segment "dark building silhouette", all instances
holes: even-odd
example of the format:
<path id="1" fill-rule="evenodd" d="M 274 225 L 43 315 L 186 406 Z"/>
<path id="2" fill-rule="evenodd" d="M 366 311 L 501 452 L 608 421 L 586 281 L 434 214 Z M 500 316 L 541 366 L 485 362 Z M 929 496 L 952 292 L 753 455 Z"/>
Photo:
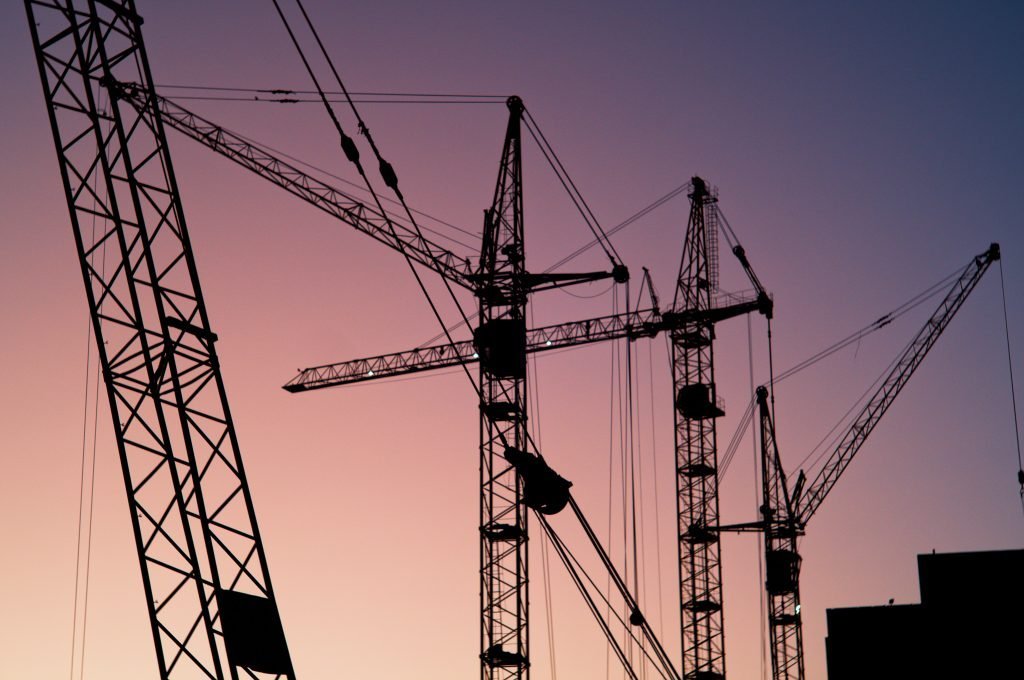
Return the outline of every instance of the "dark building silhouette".
<path id="1" fill-rule="evenodd" d="M 920 604 L 827 609 L 828 636 L 826 640 L 828 680 L 858 680 L 974 678 L 1024 678 L 1024 550 L 917 555 L 921 598 Z"/>

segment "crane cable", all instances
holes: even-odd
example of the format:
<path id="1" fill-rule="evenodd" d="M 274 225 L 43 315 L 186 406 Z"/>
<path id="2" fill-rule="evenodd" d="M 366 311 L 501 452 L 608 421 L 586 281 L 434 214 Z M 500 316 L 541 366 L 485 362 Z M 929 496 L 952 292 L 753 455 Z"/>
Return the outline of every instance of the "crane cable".
<path id="1" fill-rule="evenodd" d="M 300 45 L 278 1 L 272 1 L 307 71 L 310 76 L 341 139 L 342 148 L 348 160 L 354 164 L 367 186 L 380 213 L 384 216 L 393 237 L 398 244 L 407 264 L 438 322 L 444 330 L 450 344 L 455 343 L 411 258 L 398 238 L 393 223 L 385 211 L 377 193 L 373 188 L 359 159 L 359 153 L 354 142 L 344 131 Z M 303 5 L 301 0 L 295 0 L 318 44 L 323 54 L 357 119 L 360 131 L 367 139 L 379 163 L 381 174 L 386 185 L 392 188 L 418 235 L 423 238 L 418 225 L 397 184 L 397 178 L 391 165 L 383 159 L 368 129 L 347 92 L 336 69 Z M 447 279 L 441 276 L 442 281 L 464 321 L 468 326 L 468 320 Z M 464 372 L 477 394 L 482 398 L 482 390 L 464 363 Z"/>
<path id="2" fill-rule="evenodd" d="M 550 671 L 550 680 L 557 680 L 556 652 L 554 641 L 554 619 L 550 572 L 549 555 L 550 544 L 545 534 L 541 532 L 540 539 L 540 545 L 545 611 L 545 615 Z M 535 360 L 528 368 L 532 368 L 533 375 L 528 387 L 531 397 L 527 405 L 530 415 L 529 421 L 533 427 L 538 448 L 542 446 L 540 406 L 539 401 L 539 377 L 537 364 Z M 535 324 L 532 302 L 527 309 L 530 320 L 531 326 Z"/>
<path id="3" fill-rule="evenodd" d="M 74 678 L 76 647 L 78 637 L 79 587 L 81 583 L 85 587 L 82 598 L 81 654 L 78 659 L 79 678 L 84 678 L 85 647 L 88 617 L 89 587 L 91 564 L 92 531 L 95 503 L 96 457 L 98 434 L 99 390 L 101 373 L 98 361 L 95 367 L 93 403 L 93 415 L 89 487 L 86 495 L 86 483 L 87 447 L 90 376 L 93 372 L 91 364 L 93 332 L 93 322 L 91 318 L 87 324 L 86 361 L 82 433 L 80 487 L 77 532 L 71 654 L 69 677 Z M 92 192 L 91 242 L 96 244 L 97 198 L 96 186 L 99 176 L 94 174 Z M 105 279 L 106 269 L 107 238 L 104 238 L 101 250 L 100 277 Z M 82 576 L 83 525 L 85 537 L 84 582 Z M 90 266 L 95 273 L 95 248 L 90 255 Z M 100 98 L 97 102 L 98 108 L 107 109 Z M 88 512 L 87 517 L 84 508 L 88 496 Z M 102 309 L 101 301 L 98 310 Z M 112 123 L 108 123 L 108 131 Z"/>
<path id="4" fill-rule="evenodd" d="M 789 377 L 860 339 L 865 335 L 885 327 L 893 320 L 917 307 L 944 290 L 943 286 L 952 279 L 960 277 L 970 264 L 961 268 L 938 283 L 928 288 L 863 329 L 836 343 L 832 346 L 782 373 L 777 382 Z M 913 342 L 911 339 L 854 403 L 801 461 L 795 469 L 800 470 L 813 458 L 808 469 L 818 465 L 831 448 L 843 434 L 836 432 L 869 396 L 892 370 Z"/>
<path id="5" fill-rule="evenodd" d="M 386 185 L 391 188 L 405 209 L 409 220 L 418 231 L 418 227 L 397 184 L 397 178 L 391 165 L 384 160 L 372 139 L 370 133 L 347 92 L 317 32 L 304 8 L 301 0 L 295 0 L 305 19 L 358 121 L 360 131 L 367 139 L 380 165 L 380 171 Z M 354 163 L 370 190 L 381 213 L 385 214 L 379 198 L 373 189 L 358 158 L 358 152 L 352 140 L 345 134 L 303 52 L 277 0 L 272 1 L 303 61 L 342 140 L 342 146 L 350 162 Z M 403 250 L 406 259 L 437 320 L 445 331 L 450 343 L 454 342 L 410 258 Z M 622 581 L 616 574 L 578 507 L 570 497 L 576 516 L 583 525 L 596 549 L 598 549 L 607 569 L 614 574 L 618 584 Z M 466 364 L 461 365 L 481 400 L 483 396 L 481 387 L 473 378 Z M 444 284 L 462 315 L 464 323 L 469 323 L 447 280 L 442 277 Z M 533 444 L 539 458 L 544 459 L 527 431 L 525 435 L 528 442 Z M 555 535 L 539 513 L 535 513 L 541 516 L 550 537 Z M 394 225 L 388 220 L 389 226 L 394 233 Z M 628 590 L 621 584 L 622 591 L 628 594 Z"/>
<path id="6" fill-rule="evenodd" d="M 354 164 L 374 199 L 380 213 L 384 216 L 396 242 L 401 244 L 396 235 L 394 225 L 382 207 L 381 200 L 368 179 L 353 140 L 347 136 L 342 127 L 277 0 L 272 1 L 286 30 L 318 92 L 325 107 L 341 139 L 342 148 L 350 162 Z M 386 185 L 393 190 L 418 235 L 422 238 L 418 225 L 397 184 L 397 179 L 393 167 L 382 156 L 343 83 L 301 0 L 295 0 L 322 53 L 357 120 L 360 133 L 366 138 L 378 161 L 382 177 Z M 411 258 L 400 244 L 400 249 L 419 287 L 450 344 L 455 344 L 450 332 L 413 263 Z M 447 278 L 441 277 L 443 284 L 451 297 L 462 318 L 462 323 L 468 326 L 469 321 Z M 483 399 L 482 388 L 473 377 L 466 363 L 460 365 L 479 399 Z M 524 434 L 528 443 L 533 446 L 539 458 L 544 459 L 527 430 Z M 498 432 L 503 446 L 510 446 L 503 433 Z"/>
<path id="7" fill-rule="evenodd" d="M 530 112 L 524 108 L 526 128 L 537 144 L 545 158 L 553 170 L 586 224 L 604 251 L 613 266 L 621 266 L 622 262 L 594 214 L 571 178 Z"/>
<path id="8" fill-rule="evenodd" d="M 1012 365 L 1012 356 L 1008 322 L 1008 318 L 1002 260 L 999 260 L 1000 280 L 1004 317 L 1004 324 L 1006 341 L 1012 405 L 1014 420 L 1014 431 L 1016 439 L 1016 446 L 1019 470 L 1017 476 L 1020 486 L 1020 495 L 1022 506 L 1024 512 L 1024 462 L 1022 458 L 1019 425 Z"/>
<path id="9" fill-rule="evenodd" d="M 760 659 L 762 680 L 767 680 L 767 656 L 766 605 L 765 594 L 761 588 L 759 594 L 761 658 Z M 747 326 L 748 352 L 749 386 L 751 394 L 755 394 L 753 335 L 751 315 L 747 314 L 746 318 Z M 758 531 L 758 583 L 763 583 L 765 579 L 764 572 L 764 536 Z M 758 430 L 751 430 L 751 440 L 755 472 L 759 468 L 760 459 L 758 447 Z M 754 485 L 755 510 L 760 508 L 762 500 L 759 481 L 756 472 L 753 477 Z M 751 413 L 754 402 L 751 401 Z"/>
<path id="10" fill-rule="evenodd" d="M 194 90 L 203 91 L 244 93 L 265 94 L 293 95 L 298 94 L 303 95 L 320 94 L 315 90 L 305 90 L 289 88 L 252 88 L 225 86 L 215 86 L 168 84 L 161 83 L 154 86 L 158 89 Z M 348 93 L 354 97 L 365 96 L 399 97 L 436 98 L 494 99 L 496 103 L 504 103 L 508 95 L 469 93 L 425 93 L 369 91 L 365 92 L 352 91 Z M 340 96 L 345 92 L 335 91 L 324 91 L 327 96 Z"/>
<path id="11" fill-rule="evenodd" d="M 265 143 L 222 125 L 217 125 L 226 133 L 241 140 L 271 156 L 281 157 L 349 186 L 354 190 L 366 193 L 370 193 L 366 187 Z M 412 208 L 412 212 L 438 224 L 473 238 L 479 238 L 480 234 L 458 226 L 440 218 L 420 210 Z M 472 252 L 476 252 L 476 246 L 464 242 L 455 237 L 436 229 L 420 225 L 420 229 L 437 237 L 451 242 Z M 387 215 L 406 230 L 413 231 L 399 221 L 394 212 L 388 211 Z M 396 205 L 401 205 L 398 201 L 385 196 L 380 198 L 384 202 Z M 163 100 L 174 103 L 181 98 L 161 96 Z"/>
<path id="12" fill-rule="evenodd" d="M 664 620 L 663 593 L 662 561 L 660 548 L 661 544 L 660 514 L 659 509 L 657 464 L 657 446 L 655 408 L 653 357 L 653 343 L 648 343 L 648 370 L 650 409 L 650 427 L 652 471 L 654 471 L 652 484 L 655 510 L 654 514 L 655 526 L 655 550 L 658 600 L 659 630 L 664 636 L 665 626 Z"/>

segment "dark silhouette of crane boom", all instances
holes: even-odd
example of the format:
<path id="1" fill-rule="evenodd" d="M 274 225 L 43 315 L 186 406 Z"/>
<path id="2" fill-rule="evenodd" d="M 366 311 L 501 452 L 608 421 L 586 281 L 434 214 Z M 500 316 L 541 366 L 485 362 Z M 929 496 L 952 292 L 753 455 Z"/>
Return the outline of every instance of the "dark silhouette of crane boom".
<path id="1" fill-rule="evenodd" d="M 132 0 L 25 0 L 28 18 L 71 220 L 123 474 L 159 671 L 160 679 L 294 678 L 215 347 L 217 336 L 210 327 L 161 119 L 154 105 L 152 80 L 141 32 L 142 21 Z M 139 90 L 150 94 L 144 107 L 127 106 L 119 95 L 118 81 L 137 82 Z"/>

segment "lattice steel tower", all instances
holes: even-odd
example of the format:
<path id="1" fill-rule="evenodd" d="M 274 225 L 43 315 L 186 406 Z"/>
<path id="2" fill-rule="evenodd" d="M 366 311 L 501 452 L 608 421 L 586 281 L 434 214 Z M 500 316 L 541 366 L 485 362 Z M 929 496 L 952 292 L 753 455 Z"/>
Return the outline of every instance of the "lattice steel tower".
<path id="1" fill-rule="evenodd" d="M 717 201 L 701 178 L 693 177 L 689 220 L 673 308 L 691 310 L 692 318 L 671 333 L 677 477 L 677 500 L 681 598 L 681 623 L 684 679 L 711 680 L 724 677 L 724 644 L 720 553 L 716 419 L 725 414 L 716 395 L 713 358 L 714 323 L 712 319 L 713 291 L 717 286 L 717 221 L 715 207 Z"/>
<path id="2" fill-rule="evenodd" d="M 524 275 L 523 216 L 521 161 L 521 119 L 524 105 L 514 96 L 508 102 L 510 114 L 494 198 L 485 218 L 477 294 L 480 307 L 480 324 L 474 334 L 474 344 L 480 357 L 480 384 L 481 488 L 480 509 L 481 677 L 487 680 L 529 677 L 527 546 L 527 513 L 522 501 L 521 479 L 505 456 L 506 449 L 527 450 L 526 354 L 526 306 L 528 291 Z"/>
<path id="3" fill-rule="evenodd" d="M 150 72 L 140 30 L 142 21 L 132 0 L 25 0 L 69 210 L 119 452 L 161 679 L 294 678 L 215 350 L 216 335 L 210 328 L 160 116 L 156 109 Z M 120 98 L 120 82 L 133 82 L 148 99 L 138 110 Z"/>

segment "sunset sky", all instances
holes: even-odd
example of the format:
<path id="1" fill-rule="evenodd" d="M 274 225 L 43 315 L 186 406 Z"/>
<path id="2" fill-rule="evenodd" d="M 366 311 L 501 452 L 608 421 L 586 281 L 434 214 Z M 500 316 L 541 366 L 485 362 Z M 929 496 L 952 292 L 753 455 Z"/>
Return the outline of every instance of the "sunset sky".
<path id="1" fill-rule="evenodd" d="M 915 554 L 1024 547 L 1000 274 L 1004 279 L 1019 397 L 1024 398 L 1024 193 L 1024 8 L 1020 3 L 600 2 L 305 2 L 350 91 L 520 95 L 606 230 L 698 174 L 719 189 L 721 207 L 775 301 L 774 360 L 780 371 L 877 319 L 999 241 L 1003 252 L 815 517 L 801 545 L 804 637 L 809 679 L 825 679 L 825 609 L 919 601 Z M 292 395 L 280 389 L 297 368 L 413 348 L 441 332 L 402 257 L 172 131 L 171 150 L 291 654 L 299 678 L 470 678 L 478 674 L 478 425 L 475 398 L 461 371 Z M 88 312 L 24 8 L 8 1 L 0 9 L 0 72 L 5 89 L 0 145 L 0 319 L 0 451 L 5 465 L 0 480 L 0 680 L 66 678 L 70 674 L 83 439 L 91 461 L 94 383 L 86 371 Z M 366 105 L 359 108 L 412 206 L 476 234 L 491 198 L 507 116 L 505 105 Z M 538 356 L 532 390 L 534 436 L 621 563 L 623 510 L 617 475 L 620 429 L 611 344 Z M 308 89 L 310 84 L 270 2 L 137 0 L 157 88 L 173 85 Z M 157 672 L 114 437 L 100 392 L 84 679 L 156 679 Z M 643 461 L 643 602 L 668 649 L 678 658 L 671 391 L 665 338 L 635 343 L 638 450 Z M 792 472 L 924 323 L 938 299 L 776 388 L 778 440 L 785 466 Z M 547 594 L 536 533 L 531 544 L 533 679 L 606 677 L 606 644 L 553 556 Z M 355 181 L 320 105 L 198 100 L 180 103 L 237 131 Z M 762 624 L 757 538 L 745 534 L 724 539 L 726 655 L 730 679 L 762 678 Z M 591 239 L 535 146 L 523 146 L 527 268 L 540 272 Z M 665 304 L 671 300 L 689 206 L 680 196 L 612 238 L 633 275 L 633 297 L 646 265 Z M 727 403 L 718 438 L 724 450 L 751 395 L 750 354 L 755 384 L 768 380 L 766 325 L 760 317 L 720 324 L 716 349 L 719 393 Z M 531 313 L 536 326 L 611 314 L 614 295 L 603 282 L 536 296 Z M 721 482 L 723 522 L 755 520 L 758 498 L 750 434 Z M 722 247 L 722 288 L 749 288 L 738 265 Z M 608 262 L 595 248 L 560 271 L 606 269 Z M 567 513 L 552 522 L 574 536 Z"/>

